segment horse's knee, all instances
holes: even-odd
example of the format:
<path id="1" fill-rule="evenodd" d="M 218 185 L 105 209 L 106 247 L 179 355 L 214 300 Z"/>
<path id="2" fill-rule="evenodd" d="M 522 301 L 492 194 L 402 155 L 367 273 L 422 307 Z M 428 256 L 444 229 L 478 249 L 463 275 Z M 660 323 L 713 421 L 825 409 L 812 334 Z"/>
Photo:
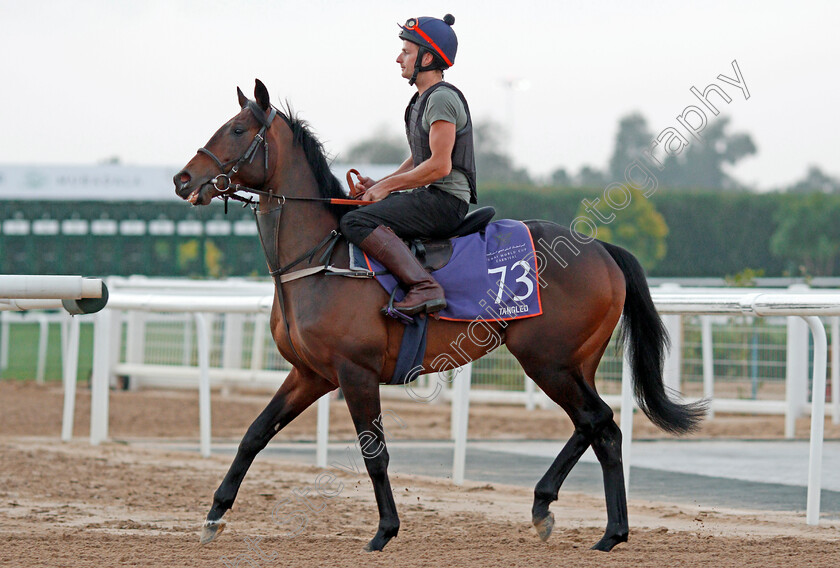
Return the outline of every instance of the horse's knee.
<path id="1" fill-rule="evenodd" d="M 263 430 L 253 423 L 246 432 L 239 444 L 238 449 L 240 454 L 251 456 L 258 453 L 267 445 L 268 441 L 264 435 Z"/>

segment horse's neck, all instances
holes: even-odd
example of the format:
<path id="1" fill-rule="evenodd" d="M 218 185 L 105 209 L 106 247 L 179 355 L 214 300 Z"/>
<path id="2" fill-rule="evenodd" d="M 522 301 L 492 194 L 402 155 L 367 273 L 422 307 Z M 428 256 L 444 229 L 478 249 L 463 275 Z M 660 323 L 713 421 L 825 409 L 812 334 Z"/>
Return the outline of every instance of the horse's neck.
<path id="1" fill-rule="evenodd" d="M 329 212 L 322 202 L 291 199 L 281 205 L 283 210 L 279 218 L 279 236 L 278 265 L 283 266 L 297 259 L 323 239 L 332 230 L 337 229 L 338 222 L 334 215 Z M 292 197 L 321 197 L 315 179 L 305 162 L 297 162 L 296 167 L 283 168 L 283 175 L 273 177 L 270 186 L 276 194 Z M 265 211 L 278 207 L 278 200 L 260 197 L 260 209 Z"/>

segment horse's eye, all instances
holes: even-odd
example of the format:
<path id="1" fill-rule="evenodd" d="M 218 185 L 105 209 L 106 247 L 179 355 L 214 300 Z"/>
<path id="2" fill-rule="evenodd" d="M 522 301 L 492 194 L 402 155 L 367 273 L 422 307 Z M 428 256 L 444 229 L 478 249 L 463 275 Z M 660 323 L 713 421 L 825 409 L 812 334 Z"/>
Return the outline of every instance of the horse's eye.
<path id="1" fill-rule="evenodd" d="M 233 130 L 234 135 L 239 136 L 243 134 L 244 132 L 244 130 L 240 128 L 237 128 Z"/>

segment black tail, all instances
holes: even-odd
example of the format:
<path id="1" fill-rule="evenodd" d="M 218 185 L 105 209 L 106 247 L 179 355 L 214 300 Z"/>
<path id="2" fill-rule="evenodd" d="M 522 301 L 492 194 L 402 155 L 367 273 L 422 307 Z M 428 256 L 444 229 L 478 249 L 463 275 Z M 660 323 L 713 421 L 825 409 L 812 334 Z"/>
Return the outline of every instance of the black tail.
<path id="1" fill-rule="evenodd" d="M 634 395 L 639 406 L 652 422 L 665 431 L 680 434 L 691 432 L 698 427 L 707 410 L 707 401 L 688 404 L 679 404 L 669 399 L 663 381 L 663 366 L 665 351 L 670 345 L 668 334 L 660 317 L 654 306 L 643 269 L 635 257 L 623 248 L 602 242 L 602 244 L 624 274 L 626 285 L 626 292 L 621 333 L 621 337 L 626 339 L 625 348 L 629 350 L 629 359 L 632 367 Z"/>

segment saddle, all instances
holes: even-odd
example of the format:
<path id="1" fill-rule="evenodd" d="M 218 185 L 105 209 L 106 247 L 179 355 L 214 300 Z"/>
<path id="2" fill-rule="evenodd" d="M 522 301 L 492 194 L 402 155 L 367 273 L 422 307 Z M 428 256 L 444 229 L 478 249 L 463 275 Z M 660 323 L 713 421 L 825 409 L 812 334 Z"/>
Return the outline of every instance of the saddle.
<path id="1" fill-rule="evenodd" d="M 448 237 L 435 239 L 415 239 L 407 241 L 409 247 L 427 271 L 434 271 L 440 269 L 448 263 L 451 257 L 453 249 L 451 238 L 465 236 L 472 233 L 484 230 L 495 214 L 495 208 L 491 206 L 485 206 L 477 209 L 467 214 L 459 226 Z"/>

